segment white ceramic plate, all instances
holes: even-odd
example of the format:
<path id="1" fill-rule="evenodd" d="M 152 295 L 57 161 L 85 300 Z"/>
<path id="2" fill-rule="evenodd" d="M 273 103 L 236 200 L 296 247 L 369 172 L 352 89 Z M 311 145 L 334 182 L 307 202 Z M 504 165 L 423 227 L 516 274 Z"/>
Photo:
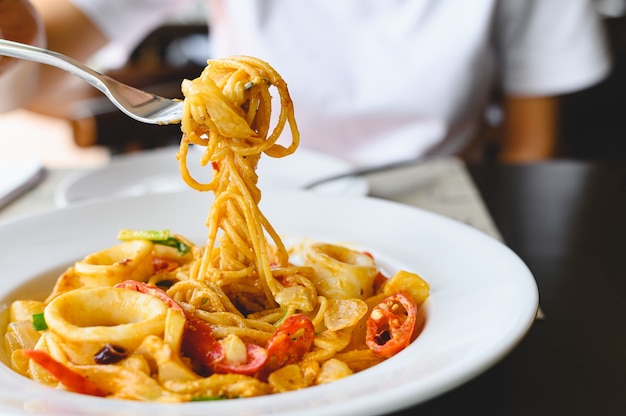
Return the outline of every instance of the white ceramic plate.
<path id="1" fill-rule="evenodd" d="M 54 195 L 55 203 L 59 208 L 73 203 L 110 197 L 144 195 L 142 194 L 168 192 L 189 189 L 180 176 L 178 162 L 175 157 L 178 147 L 168 147 L 115 157 L 110 164 L 105 167 L 71 175 L 60 184 Z M 294 154 L 280 159 L 261 157 L 258 168 L 259 186 L 263 190 L 275 188 L 298 189 L 315 180 L 337 174 L 349 172 L 352 168 L 349 163 L 331 156 L 305 149 L 299 149 Z M 362 196 L 368 193 L 368 182 L 363 178 L 345 178 L 318 186 L 313 190 L 322 193 Z M 212 173 L 210 167 L 202 167 L 199 163 L 204 148 L 192 147 L 189 152 L 188 166 L 193 177 L 208 182 Z"/>
<path id="2" fill-rule="evenodd" d="M 136 414 L 189 416 L 196 415 L 369 415 L 386 413 L 427 400 L 454 388 L 483 372 L 507 354 L 522 338 L 532 323 L 538 306 L 537 288 L 532 275 L 520 259 L 502 244 L 469 226 L 414 208 L 378 199 L 274 190 L 264 194 L 261 209 L 286 242 L 303 239 L 352 244 L 372 252 L 389 274 L 399 268 L 417 272 L 431 284 L 431 295 L 427 303 L 427 322 L 418 339 L 403 351 L 385 362 L 342 380 L 293 392 L 256 398 L 179 404 L 157 404 L 107 400 L 59 391 L 39 385 L 19 375 L 0 362 L 0 402 L 8 409 L 44 413 L 106 415 Z M 122 228 L 168 228 L 201 244 L 206 238 L 205 221 L 212 195 L 183 192 L 155 194 L 80 204 L 0 224 L 0 268 L 3 278 L 0 287 L 0 303 L 6 307 L 13 299 L 47 295 L 59 271 L 85 255 L 115 244 L 118 230 Z"/>

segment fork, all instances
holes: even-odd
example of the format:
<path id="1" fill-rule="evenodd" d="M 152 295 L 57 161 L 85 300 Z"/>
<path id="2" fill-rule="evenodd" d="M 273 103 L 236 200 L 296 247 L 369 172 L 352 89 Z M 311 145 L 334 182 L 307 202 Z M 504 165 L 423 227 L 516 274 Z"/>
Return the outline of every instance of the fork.
<path id="1" fill-rule="evenodd" d="M 102 73 L 95 70 L 72 58 L 56 52 L 8 40 L 0 39 L 0 55 L 32 61 L 57 67 L 79 77 L 100 91 L 117 107 L 127 115 L 136 120 L 144 123 L 162 125 L 179 123 L 181 119 L 183 102 L 177 99 L 170 99 L 162 97 L 143 91 L 122 83 Z"/>

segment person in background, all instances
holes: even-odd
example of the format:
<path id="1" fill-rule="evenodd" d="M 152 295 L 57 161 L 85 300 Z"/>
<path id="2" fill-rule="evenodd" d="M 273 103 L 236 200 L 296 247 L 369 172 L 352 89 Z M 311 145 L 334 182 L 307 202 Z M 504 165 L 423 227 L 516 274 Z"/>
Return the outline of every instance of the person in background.
<path id="1" fill-rule="evenodd" d="M 592 86 L 604 78 L 610 70 L 602 26 L 590 0 L 399 0 L 388 2 L 372 0 L 206 0 L 212 58 L 238 54 L 251 55 L 269 62 L 284 78 L 290 87 L 303 146 L 341 157 L 359 166 L 374 165 L 432 155 L 459 155 L 470 158 L 478 154 L 484 111 L 497 95 L 505 118 L 498 158 L 504 162 L 530 162 L 555 156 L 558 119 L 558 96 Z M 32 0 L 45 22 L 48 48 L 84 61 L 108 44 L 127 52 L 185 3 L 180 0 Z M 43 68 L 38 96 L 29 104 L 32 109 L 43 112 L 64 96 L 55 79 L 63 75 Z"/>
<path id="2" fill-rule="evenodd" d="M 45 38 L 43 23 L 33 6 L 26 0 L 0 0 L 0 38 L 38 46 L 44 46 Z M 26 104 L 31 97 L 35 95 L 37 84 L 31 81 L 37 77 L 38 65 L 33 63 L 0 56 L 0 112 L 5 112 Z"/>

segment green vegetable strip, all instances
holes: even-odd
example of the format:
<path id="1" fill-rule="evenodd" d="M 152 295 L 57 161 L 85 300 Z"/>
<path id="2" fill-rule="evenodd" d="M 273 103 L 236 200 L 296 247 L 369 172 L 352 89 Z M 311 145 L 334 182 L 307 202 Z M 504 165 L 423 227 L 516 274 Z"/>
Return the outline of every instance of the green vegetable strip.
<path id="1" fill-rule="evenodd" d="M 166 240 L 170 238 L 170 230 L 165 229 L 163 230 L 138 230 L 122 229 L 118 234 L 118 240 L 124 241 L 129 240 L 137 239 L 153 241 L 161 241 Z"/>
<path id="2" fill-rule="evenodd" d="M 156 244 L 165 245 L 171 247 L 176 248 L 180 255 L 185 255 L 192 249 L 186 244 L 174 237 L 170 237 L 170 231 L 166 229 L 164 230 L 136 230 L 122 229 L 118 234 L 118 240 L 122 241 L 135 240 L 139 239 L 151 241 Z"/>
<path id="3" fill-rule="evenodd" d="M 32 323 L 33 327 L 36 331 L 40 331 L 48 329 L 48 327 L 44 317 L 43 313 L 32 314 Z"/>
<path id="4" fill-rule="evenodd" d="M 168 246 L 176 248 L 179 254 L 182 255 L 186 254 L 190 251 L 190 247 L 188 245 L 173 237 L 171 237 L 167 239 L 162 241 L 154 241 L 155 244 L 159 244 Z"/>

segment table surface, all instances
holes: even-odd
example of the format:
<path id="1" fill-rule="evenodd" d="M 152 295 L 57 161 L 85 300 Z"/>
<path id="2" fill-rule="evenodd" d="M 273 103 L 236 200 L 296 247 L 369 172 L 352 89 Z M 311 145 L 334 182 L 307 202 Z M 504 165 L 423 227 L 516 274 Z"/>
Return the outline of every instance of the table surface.
<path id="1" fill-rule="evenodd" d="M 485 415 L 626 415 L 626 163 L 595 163 L 560 161 L 514 166 L 487 165 L 466 167 L 456 160 L 441 160 L 401 175 L 422 178 L 414 189 L 391 189 L 374 181 L 372 192 L 380 196 L 428 209 L 470 224 L 496 238 L 501 239 L 525 261 L 537 280 L 544 319 L 536 321 L 525 338 L 507 357 L 479 377 L 448 393 L 396 414 L 443 415 L 470 413 Z M 52 191 L 68 172 L 57 170 L 48 172 L 48 176 L 39 187 L 0 210 L 0 220 L 52 207 Z"/>
<path id="2" fill-rule="evenodd" d="M 537 321 L 513 352 L 484 374 L 455 390 L 399 414 L 440 415 L 464 414 L 495 415 L 626 415 L 626 162 L 592 163 L 569 161 L 559 161 L 517 166 L 473 166 L 470 171 L 503 239 L 527 264 L 536 278 L 545 319 Z"/>

